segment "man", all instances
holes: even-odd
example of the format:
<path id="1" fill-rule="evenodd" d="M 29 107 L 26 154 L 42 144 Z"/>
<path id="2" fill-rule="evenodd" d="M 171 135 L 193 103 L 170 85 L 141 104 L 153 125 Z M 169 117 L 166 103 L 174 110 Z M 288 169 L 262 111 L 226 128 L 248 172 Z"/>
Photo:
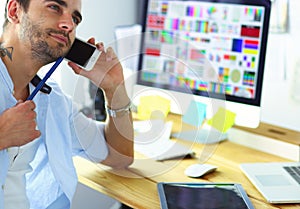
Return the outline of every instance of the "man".
<path id="1" fill-rule="evenodd" d="M 107 108 L 111 108 L 111 114 L 104 124 L 84 117 L 75 107 L 70 98 L 65 95 L 54 81 L 49 81 L 34 98 L 32 102 L 26 100 L 35 87 L 39 80 L 37 73 L 41 67 L 54 61 L 68 52 L 75 37 L 76 28 L 82 19 L 81 12 L 81 0 L 7 0 L 3 33 L 0 39 L 0 167 L 0 209 L 46 208 L 51 209 L 69 208 L 76 187 L 77 179 L 72 160 L 72 155 L 79 155 L 115 168 L 125 168 L 133 162 L 133 133 L 132 120 L 130 112 L 130 101 L 126 93 L 121 66 L 111 47 L 105 50 L 102 43 L 95 44 L 95 40 L 91 38 L 89 42 L 96 45 L 102 53 L 95 66 L 91 71 L 86 71 L 73 63 L 68 63 L 75 73 L 86 77 L 105 92 Z"/>

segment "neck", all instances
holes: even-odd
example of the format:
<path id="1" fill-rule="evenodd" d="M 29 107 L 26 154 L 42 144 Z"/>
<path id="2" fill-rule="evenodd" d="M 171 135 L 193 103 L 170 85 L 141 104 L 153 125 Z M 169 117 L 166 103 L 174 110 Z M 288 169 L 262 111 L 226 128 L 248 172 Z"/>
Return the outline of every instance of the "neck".
<path id="1" fill-rule="evenodd" d="M 22 90 L 14 90 L 13 95 L 16 99 L 18 101 L 20 100 L 25 101 L 29 96 L 29 87 L 27 84 L 27 87 Z"/>
<path id="2" fill-rule="evenodd" d="M 11 46 L 0 44 L 0 56 L 7 69 L 10 76 L 14 85 L 14 97 L 18 100 L 26 100 L 26 99 L 29 95 L 29 84 L 30 82 L 37 73 L 40 68 L 43 66 L 39 63 L 35 63 L 31 57 L 30 53 L 19 52 L 18 49 L 15 48 Z"/>

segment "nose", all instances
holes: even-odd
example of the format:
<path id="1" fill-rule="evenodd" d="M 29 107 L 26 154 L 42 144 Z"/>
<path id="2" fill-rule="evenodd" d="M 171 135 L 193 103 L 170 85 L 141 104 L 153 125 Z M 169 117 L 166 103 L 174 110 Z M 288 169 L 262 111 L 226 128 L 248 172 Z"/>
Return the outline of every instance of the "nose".
<path id="1" fill-rule="evenodd" d="M 73 30 L 74 30 L 75 26 L 75 23 L 74 23 L 72 15 L 70 14 L 65 13 L 65 15 L 64 13 L 61 17 L 61 19 L 59 23 L 59 28 L 69 33 L 70 32 Z"/>

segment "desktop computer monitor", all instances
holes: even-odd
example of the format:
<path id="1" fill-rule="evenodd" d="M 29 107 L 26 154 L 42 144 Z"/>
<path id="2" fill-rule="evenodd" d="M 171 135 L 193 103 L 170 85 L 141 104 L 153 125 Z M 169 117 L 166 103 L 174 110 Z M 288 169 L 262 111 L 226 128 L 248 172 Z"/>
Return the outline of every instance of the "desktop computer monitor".
<path id="1" fill-rule="evenodd" d="M 137 84 L 134 91 L 135 96 L 154 93 L 170 98 L 172 102 L 171 111 L 183 115 L 193 100 L 207 105 L 207 117 L 210 117 L 221 107 L 236 113 L 235 124 L 237 125 L 255 128 L 259 125 L 261 97 L 269 23 L 271 3 L 269 0 L 148 0 L 145 6 L 144 13 L 143 32 L 137 79 Z"/>

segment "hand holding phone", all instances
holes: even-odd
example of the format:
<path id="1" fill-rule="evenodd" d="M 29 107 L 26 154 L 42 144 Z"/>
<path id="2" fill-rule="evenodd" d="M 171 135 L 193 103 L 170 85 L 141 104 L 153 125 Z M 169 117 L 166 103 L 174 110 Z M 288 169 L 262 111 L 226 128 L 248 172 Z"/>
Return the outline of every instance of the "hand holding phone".
<path id="1" fill-rule="evenodd" d="M 123 74 L 122 67 L 112 47 L 107 47 L 105 50 L 103 43 L 95 43 L 95 39 L 92 38 L 87 42 L 92 44 L 98 52 L 98 57 L 96 61 L 97 66 L 93 67 L 94 70 L 88 71 L 86 66 L 84 71 L 83 69 L 82 71 L 83 67 L 77 63 L 79 62 L 74 60 L 70 53 L 66 58 L 70 61 L 68 64 L 73 70 L 75 74 L 85 77 L 92 81 L 95 84 L 101 88 L 106 89 L 112 88 L 114 90 L 111 84 L 114 83 L 117 85 L 123 83 L 124 79 Z M 80 49 L 77 49 L 76 53 L 80 52 Z M 76 43 L 79 40 L 77 39 Z"/>
<path id="2" fill-rule="evenodd" d="M 87 42 L 81 40 L 77 38 L 75 38 L 75 40 L 65 58 L 66 59 L 70 61 L 75 63 L 86 70 L 91 70 L 95 64 L 99 57 L 101 53 L 95 46 Z"/>

